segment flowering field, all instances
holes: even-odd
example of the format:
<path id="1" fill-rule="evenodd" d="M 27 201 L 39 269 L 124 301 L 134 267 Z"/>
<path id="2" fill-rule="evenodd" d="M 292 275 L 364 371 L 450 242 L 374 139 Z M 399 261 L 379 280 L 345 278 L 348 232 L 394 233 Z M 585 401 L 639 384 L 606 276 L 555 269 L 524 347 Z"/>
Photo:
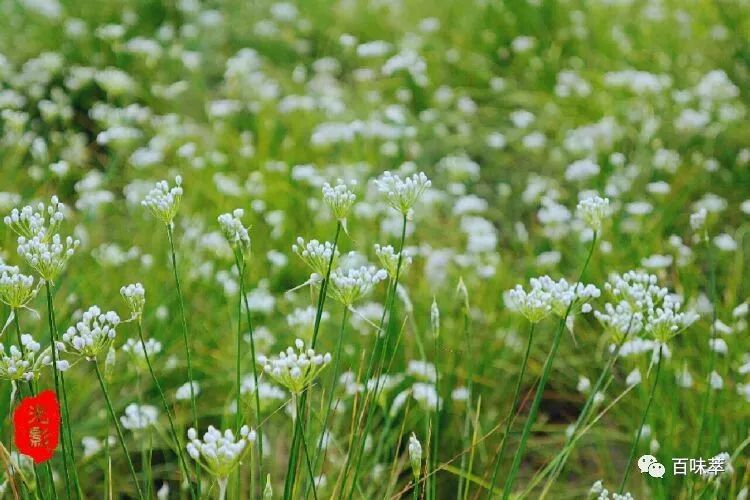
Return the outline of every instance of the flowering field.
<path id="1" fill-rule="evenodd" d="M 0 0 L 0 327 L 0 498 L 358 499 L 362 498 L 747 499 L 750 483 L 750 365 L 747 234 L 750 229 L 750 4 L 745 0 L 688 1 L 586 0 L 451 1 L 387 0 L 312 0 L 296 2 L 200 0 Z"/>

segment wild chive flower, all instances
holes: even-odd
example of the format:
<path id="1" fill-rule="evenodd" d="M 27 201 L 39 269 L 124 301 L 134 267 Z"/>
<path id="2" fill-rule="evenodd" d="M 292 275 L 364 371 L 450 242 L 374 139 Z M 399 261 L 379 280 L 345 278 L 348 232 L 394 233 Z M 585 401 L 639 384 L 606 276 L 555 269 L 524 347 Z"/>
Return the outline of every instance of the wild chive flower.
<path id="1" fill-rule="evenodd" d="M 158 341 L 152 338 L 146 339 L 145 344 L 146 348 L 145 352 L 140 340 L 132 338 L 128 338 L 122 346 L 122 351 L 132 356 L 137 363 L 145 366 L 146 353 L 150 357 L 161 352 L 162 344 Z"/>
<path id="2" fill-rule="evenodd" d="M 127 304 L 131 314 L 131 318 L 136 319 L 141 319 L 145 303 L 145 290 L 141 283 L 134 283 L 136 284 L 131 284 L 121 287 L 120 291 L 121 295 Z"/>
<path id="3" fill-rule="evenodd" d="M 54 234 L 49 240 L 44 231 L 28 239 L 23 236 L 18 236 L 18 253 L 27 263 L 31 267 L 46 281 L 54 281 L 61 273 L 81 242 L 68 236 L 63 243 L 59 234 Z"/>
<path id="4" fill-rule="evenodd" d="M 188 442 L 186 446 L 189 455 L 220 482 L 225 481 L 238 465 L 246 452 L 249 448 L 249 444 L 256 440 L 256 433 L 245 425 L 241 427 L 239 440 L 231 430 L 227 429 L 223 433 L 210 425 L 202 440 L 198 438 L 197 430 L 190 428 L 187 432 Z"/>
<path id="5" fill-rule="evenodd" d="M 113 310 L 103 313 L 99 307 L 95 305 L 84 312 L 81 320 L 67 330 L 62 336 L 65 346 L 70 348 L 73 352 L 82 356 L 91 361 L 95 359 L 109 344 L 115 337 L 116 333 L 115 329 L 121 321 L 119 317 Z"/>
<path id="6" fill-rule="evenodd" d="M 363 266 L 359 268 L 345 270 L 339 269 L 332 271 L 330 277 L 331 281 L 329 291 L 332 297 L 339 301 L 345 306 L 349 307 L 372 291 L 373 287 L 387 278 L 388 274 L 384 269 L 377 269 L 373 266 Z"/>
<path id="7" fill-rule="evenodd" d="M 648 312 L 645 324 L 645 329 L 646 333 L 652 335 L 657 342 L 665 343 L 672 338 L 687 328 L 699 319 L 699 315 L 692 310 L 680 311 L 681 305 L 679 301 L 669 294 L 663 301 L 660 306 L 652 308 Z"/>
<path id="8" fill-rule="evenodd" d="M 576 210 L 578 217 L 583 221 L 586 226 L 595 231 L 599 231 L 603 220 L 608 216 L 609 204 L 609 199 L 594 195 L 590 197 L 585 198 L 578 203 Z"/>
<path id="9" fill-rule="evenodd" d="M 521 314 L 531 323 L 538 323 L 552 313 L 551 296 L 549 292 L 544 290 L 538 286 L 534 286 L 536 278 L 532 278 L 531 282 L 532 286 L 530 291 L 527 292 L 520 284 L 513 289 L 507 292 L 507 297 L 506 304 L 513 310 Z"/>
<path id="10" fill-rule="evenodd" d="M 13 309 L 17 309 L 22 307 L 29 303 L 36 295 L 38 288 L 34 286 L 34 280 L 32 276 L 28 276 L 20 273 L 19 268 L 14 266 L 8 266 L 0 264 L 0 301 L 6 304 Z"/>
<path id="11" fill-rule="evenodd" d="M 552 312 L 559 317 L 564 317 L 569 307 L 571 307 L 570 314 L 574 314 L 578 309 L 585 313 L 592 311 L 588 302 L 593 299 L 598 298 L 601 294 L 600 290 L 595 286 L 590 284 L 576 283 L 569 284 L 564 278 L 556 282 L 547 276 L 543 276 L 532 280 L 532 286 L 538 286 L 549 294 L 549 300 L 552 307 Z"/>
<path id="12" fill-rule="evenodd" d="M 239 208 L 230 213 L 221 214 L 218 218 L 219 225 L 224 236 L 232 247 L 234 249 L 242 251 L 249 251 L 251 244 L 251 240 L 247 229 L 242 223 L 241 219 L 245 211 Z"/>
<path id="13" fill-rule="evenodd" d="M 385 195 L 386 200 L 389 205 L 410 219 L 413 207 L 426 190 L 431 186 L 431 182 L 423 172 L 402 179 L 397 175 L 385 170 L 380 178 L 375 181 L 379 191 Z"/>
<path id="14" fill-rule="evenodd" d="M 323 355 L 317 353 L 312 349 L 304 350 L 304 342 L 300 339 L 296 339 L 295 344 L 297 351 L 291 347 L 279 353 L 278 357 L 268 358 L 262 355 L 258 357 L 258 362 L 262 365 L 265 372 L 274 380 L 295 395 L 299 395 L 310 384 L 332 359 L 330 352 Z"/>
<path id="15" fill-rule="evenodd" d="M 183 193 L 182 185 L 182 179 L 179 175 L 175 177 L 175 187 L 170 187 L 168 183 L 164 180 L 157 182 L 154 188 L 149 192 L 141 203 L 143 207 L 147 208 L 151 212 L 153 216 L 167 225 L 171 225 L 174 218 L 178 210 Z"/>
<path id="16" fill-rule="evenodd" d="M 30 381 L 38 378 L 40 370 L 44 364 L 43 361 L 44 357 L 37 355 L 41 347 L 39 343 L 35 342 L 32 336 L 24 333 L 21 337 L 21 343 L 23 347 L 23 351 L 15 345 L 11 345 L 6 353 L 4 344 L 0 343 L 0 379 Z"/>
<path id="17" fill-rule="evenodd" d="M 690 215 L 690 224 L 693 231 L 700 231 L 705 225 L 708 212 L 707 212 L 706 208 L 701 208 L 696 212 Z"/>
<path id="18" fill-rule="evenodd" d="M 387 271 L 388 275 L 391 279 L 395 279 L 397 272 L 399 258 L 400 254 L 395 252 L 394 248 L 390 245 L 384 246 L 375 243 L 374 247 L 375 253 L 382 267 Z M 401 269 L 412 263 L 412 258 L 405 250 L 401 259 Z"/>
<path id="19" fill-rule="evenodd" d="M 326 182 L 322 188 L 323 198 L 324 202 L 328 205 L 336 219 L 341 222 L 346 231 L 346 221 L 352 206 L 356 200 L 356 196 L 346 183 L 341 179 L 337 179 L 336 185 L 332 186 Z M 352 181 L 351 186 L 356 185 L 356 182 Z"/>
<path id="20" fill-rule="evenodd" d="M 49 206 L 40 202 L 35 208 L 29 205 L 23 207 L 20 211 L 14 208 L 9 216 L 4 217 L 5 224 L 19 236 L 27 239 L 31 239 L 38 235 L 43 233 L 48 237 L 56 233 L 64 218 L 63 207 L 56 196 L 52 196 Z"/>
<path id="21" fill-rule="evenodd" d="M 191 398 L 191 394 L 197 395 L 200 394 L 200 386 L 197 381 L 193 381 L 192 384 L 189 381 L 181 385 L 175 392 L 175 400 L 188 400 Z M 192 385 L 192 393 L 191 390 L 191 386 Z"/>
<path id="22" fill-rule="evenodd" d="M 149 405 L 139 405 L 135 403 L 130 403 L 125 409 L 124 415 L 120 417 L 120 421 L 123 427 L 124 428 L 133 431 L 138 431 L 143 430 L 156 423 L 158 416 L 158 411 L 156 407 Z"/>
<path id="23" fill-rule="evenodd" d="M 414 433 L 412 433 L 409 438 L 408 450 L 410 462 L 415 480 L 418 480 L 421 475 L 422 449 L 421 444 Z"/>
<path id="24" fill-rule="evenodd" d="M 328 269 L 329 262 L 334 249 L 333 244 L 327 241 L 322 243 L 314 239 L 307 242 L 302 238 L 298 237 L 295 244 L 292 247 L 293 252 L 297 254 L 302 260 L 307 265 L 312 269 L 315 274 L 321 277 L 325 277 Z M 337 249 L 332 260 L 334 264 L 340 254 Z"/>

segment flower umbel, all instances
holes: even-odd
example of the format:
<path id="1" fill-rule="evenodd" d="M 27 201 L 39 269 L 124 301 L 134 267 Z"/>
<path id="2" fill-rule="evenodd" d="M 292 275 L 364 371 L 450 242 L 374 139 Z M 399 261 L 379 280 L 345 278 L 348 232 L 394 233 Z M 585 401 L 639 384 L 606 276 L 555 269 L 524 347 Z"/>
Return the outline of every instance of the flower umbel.
<path id="1" fill-rule="evenodd" d="M 402 179 L 397 175 L 386 170 L 381 177 L 375 181 L 378 188 L 384 195 L 388 204 L 403 214 L 409 216 L 413 207 L 425 191 L 425 190 L 431 186 L 431 182 L 423 172 Z"/>
<path id="2" fill-rule="evenodd" d="M 90 360 L 95 360 L 98 355 L 107 348 L 116 335 L 115 329 L 120 322 L 119 316 L 113 311 L 103 313 L 99 307 L 95 305 L 84 312 L 81 320 L 75 326 L 71 326 L 62 336 L 63 343 L 74 352 Z"/>
<path id="3" fill-rule="evenodd" d="M 383 246 L 376 244 L 374 246 L 375 253 L 381 265 L 387 272 L 390 278 L 395 279 L 397 272 L 399 257 L 403 254 L 401 258 L 401 266 L 402 270 L 406 266 L 412 264 L 412 257 L 406 252 L 397 253 L 391 245 Z"/>
<path id="4" fill-rule="evenodd" d="M 242 223 L 241 219 L 245 211 L 239 208 L 230 213 L 226 213 L 222 214 L 217 218 L 223 234 L 233 249 L 239 250 L 244 252 L 249 250 L 251 245 L 251 240 L 247 229 Z"/>
<path id="5" fill-rule="evenodd" d="M 336 219 L 341 222 L 346 231 L 346 221 L 352 206 L 356 200 L 356 196 L 346 183 L 342 179 L 338 179 L 335 186 L 331 186 L 328 182 L 324 184 L 322 190 L 324 202 L 328 205 Z M 352 181 L 351 185 L 357 184 Z"/>
<path id="6" fill-rule="evenodd" d="M 609 209 L 609 199 L 600 197 L 595 195 L 584 199 L 578 203 L 576 211 L 579 218 L 592 230 L 597 231 L 601 228 L 602 222 L 608 215 Z"/>
<path id="7" fill-rule="evenodd" d="M 329 289 L 331 296 L 346 306 L 349 307 L 372 291 L 373 287 L 388 277 L 388 273 L 383 269 L 378 269 L 373 266 L 362 266 L 362 267 L 348 270 L 336 269 L 330 273 L 331 285 Z"/>
<path id="8" fill-rule="evenodd" d="M 302 260 L 306 264 L 319 276 L 324 277 L 326 274 L 331 256 L 334 250 L 334 245 L 329 242 L 320 242 L 315 239 L 305 242 L 304 238 L 298 237 L 292 249 Z M 334 265 L 339 254 L 337 249 L 333 258 Z"/>
<path id="9" fill-rule="evenodd" d="M 155 187 L 149 192 L 141 203 L 146 208 L 152 213 L 152 215 L 167 225 L 171 224 L 178 210 L 183 192 L 182 185 L 182 179 L 179 175 L 175 177 L 175 187 L 170 187 L 167 181 L 163 180 L 156 183 Z"/>
<path id="10" fill-rule="evenodd" d="M 29 205 L 23 207 L 19 210 L 14 208 L 9 216 L 4 217 L 5 224 L 19 236 L 30 239 L 42 233 L 48 236 L 55 234 L 64 218 L 63 210 L 64 206 L 59 201 L 57 196 L 52 196 L 49 206 L 40 202 L 35 208 Z"/>
<path id="11" fill-rule="evenodd" d="M 232 430 L 227 429 L 223 433 L 210 425 L 202 440 L 198 438 L 197 430 L 190 428 L 187 433 L 189 441 L 186 446 L 189 455 L 205 469 L 219 480 L 227 478 L 237 466 L 245 453 L 249 448 L 248 444 L 254 442 L 256 438 L 256 432 L 243 425 L 240 430 L 240 438 L 236 439 Z"/>
<path id="12" fill-rule="evenodd" d="M 136 284 L 131 284 L 121 287 L 120 292 L 128 307 L 131 313 L 131 318 L 136 319 L 141 319 L 145 303 L 145 290 L 141 283 L 134 283 Z"/>
<path id="13" fill-rule="evenodd" d="M 304 342 L 298 338 L 295 343 L 297 351 L 290 346 L 276 357 L 268 358 L 262 355 L 258 357 L 258 362 L 262 365 L 265 372 L 274 380 L 295 395 L 300 394 L 317 376 L 331 360 L 331 354 L 327 353 L 324 355 L 316 353 L 313 349 L 304 350 Z"/>
<path id="14" fill-rule="evenodd" d="M 46 238 L 46 233 L 43 231 L 29 239 L 23 236 L 18 236 L 18 253 L 45 281 L 54 281 L 61 273 L 81 242 L 69 236 L 63 241 L 59 234 L 54 234 L 51 239 Z"/>
<path id="15" fill-rule="evenodd" d="M 35 342 L 32 336 L 24 333 L 21 337 L 22 349 L 15 345 L 11 345 L 6 352 L 5 346 L 0 342 L 0 379 L 30 381 L 36 379 L 43 364 L 44 356 L 38 356 L 41 347 L 39 343 Z"/>
<path id="16" fill-rule="evenodd" d="M 34 285 L 34 280 L 32 276 L 21 274 L 18 267 L 10 266 L 0 265 L 0 301 L 6 304 L 13 309 L 17 309 L 26 305 L 34 298 L 38 290 Z"/>

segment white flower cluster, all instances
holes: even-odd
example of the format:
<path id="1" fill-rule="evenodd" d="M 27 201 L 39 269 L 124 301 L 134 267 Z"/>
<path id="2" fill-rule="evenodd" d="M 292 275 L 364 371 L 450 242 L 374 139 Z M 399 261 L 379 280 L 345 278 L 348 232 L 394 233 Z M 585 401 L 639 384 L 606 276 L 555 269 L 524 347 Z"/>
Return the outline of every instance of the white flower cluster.
<path id="1" fill-rule="evenodd" d="M 597 500 L 634 500 L 634 497 L 628 492 L 623 493 L 625 494 L 620 494 L 613 492 L 610 497 L 610 492 L 604 487 L 602 482 L 603 481 L 599 480 L 594 483 L 589 491 L 589 496 L 594 498 Z"/>
<path id="2" fill-rule="evenodd" d="M 667 295 L 660 305 L 648 310 L 645 325 L 645 332 L 661 343 L 665 343 L 698 320 L 700 316 L 693 310 L 681 311 L 681 303 L 673 295 Z"/>
<path id="3" fill-rule="evenodd" d="M 63 241 L 59 234 L 54 234 L 51 239 L 46 238 L 46 232 L 42 232 L 30 238 L 19 236 L 17 250 L 20 256 L 44 279 L 48 281 L 54 281 L 61 273 L 81 242 L 69 236 Z"/>
<path id="4" fill-rule="evenodd" d="M 655 346 L 660 346 L 695 322 L 700 317 L 692 310 L 682 311 L 680 301 L 674 296 L 669 294 L 669 290 L 658 285 L 658 280 L 655 275 L 636 271 L 630 271 L 623 274 L 613 274 L 603 288 L 618 302 L 605 304 L 603 311 L 595 311 L 595 316 L 610 334 L 616 342 L 622 341 L 631 334 L 635 336 L 644 333 L 650 335 L 656 342 Z"/>
<path id="5" fill-rule="evenodd" d="M 324 202 L 328 205 L 336 219 L 346 226 L 346 220 L 353 204 L 356 200 L 356 196 L 350 188 L 342 179 L 338 179 L 335 186 L 331 186 L 328 182 L 324 183 L 322 190 Z M 357 183 L 351 182 L 352 187 Z"/>
<path id="6" fill-rule="evenodd" d="M 585 198 L 578 203 L 576 210 L 578 217 L 583 221 L 586 226 L 595 231 L 597 231 L 601 228 L 602 222 L 608 215 L 609 207 L 609 199 L 600 197 L 595 195 L 590 197 Z"/>
<path id="7" fill-rule="evenodd" d="M 22 350 L 15 345 L 11 345 L 6 353 L 4 344 L 0 343 L 0 379 L 32 381 L 36 378 L 42 365 L 41 360 L 37 355 L 41 347 L 39 343 L 35 342 L 32 336 L 24 333 L 21 337 Z"/>
<path id="8" fill-rule="evenodd" d="M 121 295 L 127 304 L 133 318 L 141 318 L 145 304 L 145 289 L 140 282 L 121 287 L 120 291 Z"/>
<path id="9" fill-rule="evenodd" d="M 548 276 L 543 276 L 530 279 L 530 291 L 525 291 L 522 286 L 518 285 L 507 293 L 508 305 L 520 313 L 532 323 L 537 323 L 551 313 L 555 314 L 560 317 L 564 317 L 566 313 L 573 314 L 579 311 L 586 313 L 590 312 L 592 308 L 588 302 L 593 299 L 597 298 L 602 294 L 595 285 L 576 282 L 570 283 L 563 278 L 556 282 Z"/>
<path id="10" fill-rule="evenodd" d="M 167 225 L 171 224 L 178 210 L 183 193 L 182 185 L 182 179 L 179 175 L 175 177 L 175 187 L 170 187 L 168 183 L 164 180 L 157 182 L 154 188 L 149 192 L 141 203 L 143 207 L 147 208 L 151 212 L 153 216 Z"/>
<path id="11" fill-rule="evenodd" d="M 0 264 L 0 302 L 4 303 L 13 309 L 17 309 L 25 305 L 33 299 L 38 289 L 34 286 L 34 280 L 32 276 L 21 274 L 19 268 L 14 266 L 8 266 Z"/>
<path id="12" fill-rule="evenodd" d="M 296 339 L 295 344 L 297 351 L 291 347 L 279 353 L 278 357 L 268 358 L 262 355 L 258 357 L 258 362 L 262 365 L 264 370 L 271 378 L 294 394 L 300 394 L 317 376 L 331 360 L 331 354 L 327 353 L 324 355 L 316 353 L 313 349 L 304 350 L 304 342 L 300 339 Z"/>
<path id="13" fill-rule="evenodd" d="M 84 312 L 81 320 L 71 327 L 61 336 L 66 347 L 70 347 L 74 352 L 90 360 L 94 360 L 98 354 L 104 350 L 115 337 L 116 333 L 115 329 L 120 322 L 119 316 L 113 310 L 103 313 L 99 307 L 95 305 Z"/>
<path id="14" fill-rule="evenodd" d="M 120 417 L 121 424 L 126 429 L 133 431 L 139 431 L 154 425 L 158 417 L 158 411 L 156 407 L 149 405 L 139 405 L 135 403 L 130 403 L 125 409 L 124 415 Z"/>
<path id="15" fill-rule="evenodd" d="M 237 208 L 231 213 L 227 213 L 221 214 L 218 218 L 219 225 L 224 236 L 232 247 L 241 251 L 245 251 L 250 249 L 251 241 L 248 230 L 243 224 L 241 220 L 244 214 L 244 209 Z"/>
<path id="16" fill-rule="evenodd" d="M 25 206 L 20 210 L 14 208 L 9 216 L 4 217 L 4 223 L 18 235 L 29 239 L 42 233 L 49 235 L 54 234 L 58 229 L 64 218 L 63 210 L 64 206 L 58 200 L 57 196 L 52 196 L 49 206 L 40 202 L 36 208 L 29 205 Z"/>
<path id="17" fill-rule="evenodd" d="M 278 403 L 285 401 L 288 396 L 281 388 L 268 382 L 258 381 L 257 389 L 262 411 L 272 407 L 278 407 Z M 248 375 L 243 378 L 241 382 L 241 387 L 240 391 L 243 396 L 246 396 L 247 406 L 253 411 L 255 411 L 255 404 L 254 395 L 256 391 L 255 381 L 252 375 Z"/>
<path id="18" fill-rule="evenodd" d="M 411 210 L 427 188 L 431 187 L 431 182 L 423 172 L 402 179 L 397 175 L 386 170 L 381 177 L 375 181 L 379 191 L 385 195 L 387 203 L 395 209 L 410 218 Z"/>
<path id="19" fill-rule="evenodd" d="M 375 243 L 374 250 L 376 255 L 381 265 L 387 272 L 391 278 L 395 278 L 398 268 L 398 261 L 401 256 L 401 269 L 412 263 L 412 257 L 406 252 L 397 253 L 391 245 L 383 246 Z"/>
<path id="20" fill-rule="evenodd" d="M 197 430 L 190 428 L 187 432 L 187 436 L 190 441 L 186 444 L 186 450 L 190 456 L 214 476 L 220 479 L 226 479 L 239 463 L 248 448 L 248 444 L 256 441 L 256 434 L 254 430 L 250 430 L 247 426 L 242 426 L 240 430 L 240 436 L 237 440 L 232 431 L 228 429 L 222 432 L 210 425 L 202 440 L 198 438 Z"/>
<path id="21" fill-rule="evenodd" d="M 132 338 L 128 338 L 122 346 L 122 351 L 130 355 L 138 362 L 145 362 L 146 354 L 150 357 L 162 351 L 162 344 L 157 340 L 150 338 L 145 341 L 145 352 L 140 340 Z"/>
<path id="22" fill-rule="evenodd" d="M 302 237 L 298 237 L 295 244 L 292 247 L 293 252 L 297 254 L 302 260 L 307 265 L 312 269 L 314 273 L 321 277 L 326 275 L 332 254 L 334 265 L 339 255 L 338 249 L 334 252 L 334 247 L 332 243 L 328 242 L 320 242 L 315 239 L 306 242 Z"/>
<path id="23" fill-rule="evenodd" d="M 338 269 L 331 272 L 329 294 L 344 305 L 348 307 L 352 305 L 357 301 L 369 294 L 376 285 L 388 278 L 388 272 L 383 269 L 378 269 L 373 266 L 362 266 L 359 268 L 354 268 L 346 270 Z"/>

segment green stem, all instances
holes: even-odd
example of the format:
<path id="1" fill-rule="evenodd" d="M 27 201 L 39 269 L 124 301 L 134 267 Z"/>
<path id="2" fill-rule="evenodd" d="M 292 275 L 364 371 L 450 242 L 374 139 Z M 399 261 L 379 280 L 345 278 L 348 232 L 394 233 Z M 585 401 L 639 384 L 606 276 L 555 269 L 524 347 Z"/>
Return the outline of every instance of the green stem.
<path id="1" fill-rule="evenodd" d="M 663 345 L 660 345 L 654 380 L 649 395 L 646 406 L 641 416 L 640 424 L 637 430 L 636 435 L 633 441 L 628 459 L 626 463 L 625 473 L 618 489 L 618 493 L 622 494 L 628 478 L 633 460 L 636 452 L 647 416 L 654 397 L 659 377 L 663 356 Z"/>
<path id="2" fill-rule="evenodd" d="M 134 484 L 137 490 L 139 498 L 143 499 L 144 497 L 129 453 L 122 432 L 112 405 L 100 370 L 98 364 L 98 362 L 94 361 L 95 370 L 102 392 L 104 396 L 109 413 L 114 423 L 120 444 L 127 460 Z"/>
<path id="3" fill-rule="evenodd" d="M 181 442 L 175 427 L 172 414 L 161 386 L 156 376 L 148 354 L 140 318 L 137 322 L 139 338 L 149 372 L 162 402 L 170 427 L 170 431 L 174 440 L 180 463 L 186 480 L 190 486 L 190 493 L 192 498 L 195 498 L 195 493 L 189 480 L 190 476 L 188 467 L 183 454 Z"/>
<path id="4" fill-rule="evenodd" d="M 57 365 L 56 331 L 54 325 L 53 306 L 50 282 L 46 282 L 46 293 L 48 309 L 48 319 L 50 334 L 50 339 L 53 363 L 52 369 L 53 373 L 55 391 L 58 401 L 61 399 L 61 395 L 59 378 L 60 374 Z M 61 441 L 65 483 L 67 498 L 71 498 L 71 491 L 69 474 L 67 446 L 65 436 L 69 422 L 63 413 L 61 420 L 61 431 L 62 437 Z"/>
<path id="5" fill-rule="evenodd" d="M 171 259 L 174 278 L 177 292 L 182 325 L 183 341 L 186 354 L 188 376 L 190 388 L 191 402 L 191 407 L 193 426 L 196 430 L 199 429 L 194 386 L 194 381 L 192 369 L 191 351 L 188 339 L 188 330 L 183 296 L 180 283 L 177 265 L 172 223 L 167 224 L 167 231 L 170 248 Z M 199 466 L 196 470 L 197 482 L 197 489 L 198 497 L 200 497 L 201 485 L 201 472 Z"/>
<path id="6" fill-rule="evenodd" d="M 575 300 L 572 300 L 568 306 L 564 315 L 560 322 L 551 347 L 543 368 L 542 375 L 533 400 L 529 415 L 525 423 L 522 433 L 519 448 L 514 457 L 510 472 L 505 484 L 503 495 L 503 500 L 507 500 L 510 495 L 513 483 L 520 467 L 520 463 L 524 453 L 527 441 L 536 418 L 543 394 L 560 342 L 563 333 L 566 327 L 567 319 L 574 304 Z M 596 245 L 597 237 L 597 233 L 594 232 L 592 243 L 577 282 L 581 282 L 586 271 Z"/>
<path id="7" fill-rule="evenodd" d="M 353 496 L 363 456 L 365 441 L 374 413 L 373 401 L 377 401 L 380 390 L 379 378 L 372 392 L 373 398 L 367 399 L 371 391 L 367 391 L 367 383 L 376 365 L 382 371 L 383 365 L 390 340 L 393 309 L 403 261 L 403 252 L 406 236 L 407 216 L 403 213 L 401 237 L 399 247 L 399 255 L 396 272 L 388 299 L 388 305 L 384 310 L 378 330 L 373 351 L 377 350 L 382 331 L 382 347 L 377 362 L 368 366 L 365 382 L 365 396 L 362 410 L 365 417 L 365 427 L 355 451 L 356 459 L 354 471 L 352 475 L 352 488 L 347 496 L 349 500 Z M 342 493 L 348 477 L 349 457 L 343 474 L 344 482 L 342 486 Z M 384 324 L 387 317 L 387 325 Z M 379 371 L 376 370 L 376 377 Z"/>
<path id="8" fill-rule="evenodd" d="M 315 481 L 315 477 L 307 446 L 301 419 L 302 414 L 299 400 L 296 395 L 294 397 L 296 405 L 296 414 L 295 418 L 300 438 L 302 445 L 309 477 L 312 487 L 312 491 L 314 499 L 317 500 L 317 495 Z"/>
<path id="9" fill-rule="evenodd" d="M 258 448 L 258 480 L 260 481 L 262 477 L 263 455 L 263 434 L 260 428 L 261 420 L 261 410 L 259 393 L 255 343 L 254 338 L 254 332 L 251 312 L 248 299 L 245 292 L 244 271 L 246 267 L 244 263 L 244 253 L 241 260 L 242 265 L 240 273 L 240 283 L 241 295 L 245 305 L 246 317 L 250 338 L 250 342 L 252 361 L 251 365 L 253 378 L 255 386 L 254 400 L 255 400 L 257 438 Z M 238 354 L 240 351 L 240 340 L 238 337 Z"/>
<path id="10" fill-rule="evenodd" d="M 338 377 L 343 340 L 348 310 L 345 305 L 343 312 L 341 324 L 337 344 L 334 363 L 333 373 L 327 401 L 321 432 L 313 462 L 313 470 L 317 470 L 318 465 L 318 461 L 320 457 L 331 411 L 333 402 L 335 389 Z"/>
<path id="11" fill-rule="evenodd" d="M 327 295 L 327 289 L 341 229 L 341 222 L 337 222 L 336 231 L 331 254 L 328 264 L 325 278 L 322 283 L 318 298 L 316 315 L 311 344 L 311 349 L 315 348 L 325 302 Z M 292 491 L 295 481 L 296 462 L 300 443 L 300 437 L 296 426 L 295 425 L 285 480 L 284 494 L 283 496 L 284 500 L 291 498 Z M 307 390 L 301 396 L 301 406 L 304 412 L 307 408 Z"/>
<path id="12" fill-rule="evenodd" d="M 506 425 L 501 444 L 500 450 L 495 461 L 493 473 L 488 491 L 488 499 L 492 496 L 496 482 L 499 469 L 501 463 L 507 446 L 510 429 L 515 419 L 515 413 L 519 403 L 521 388 L 527 365 L 533 340 L 533 334 L 537 323 L 531 323 L 526 349 L 519 376 L 515 387 L 512 405 L 509 413 L 506 419 Z"/>

